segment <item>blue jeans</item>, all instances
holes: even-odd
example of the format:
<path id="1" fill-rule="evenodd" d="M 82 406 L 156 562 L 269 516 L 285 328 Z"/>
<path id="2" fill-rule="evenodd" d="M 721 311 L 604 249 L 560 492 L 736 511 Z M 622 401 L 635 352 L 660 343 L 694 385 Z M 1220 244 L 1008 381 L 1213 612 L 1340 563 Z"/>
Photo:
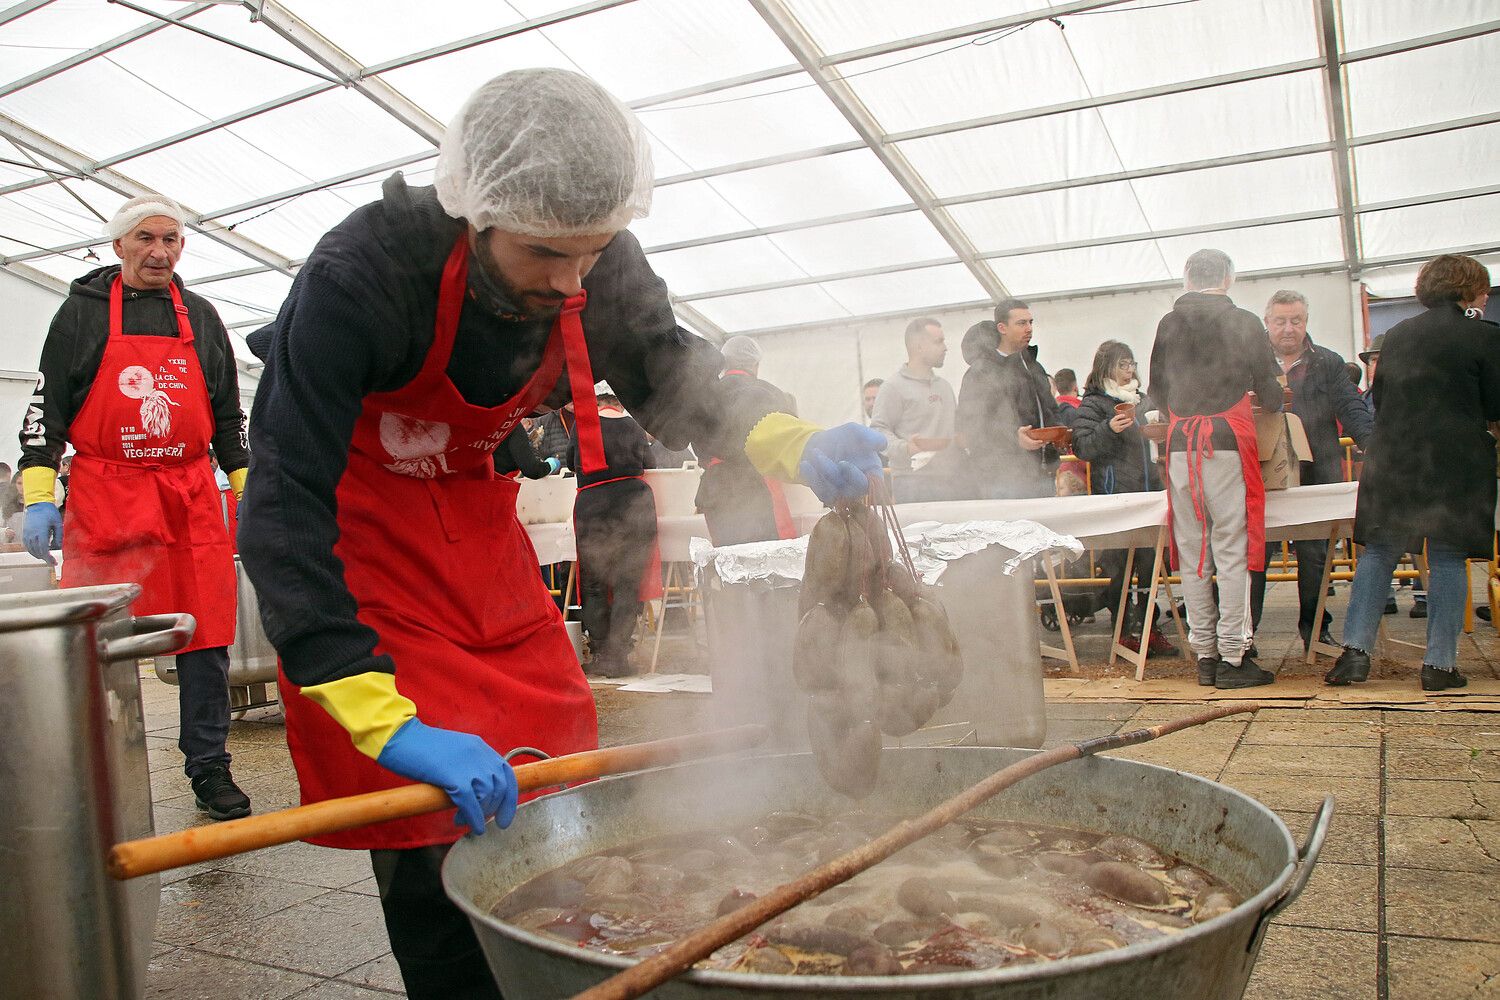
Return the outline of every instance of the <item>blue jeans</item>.
<path id="1" fill-rule="evenodd" d="M 1462 629 L 1464 604 L 1468 591 L 1466 555 L 1463 550 L 1428 540 L 1429 578 L 1427 632 L 1424 664 L 1444 669 L 1455 669 L 1458 637 Z M 1359 559 L 1343 630 L 1343 646 L 1368 652 L 1374 645 L 1385 602 L 1391 588 L 1392 573 L 1405 551 L 1407 540 L 1371 539 Z"/>
<path id="2" fill-rule="evenodd" d="M 226 746 L 230 723 L 230 701 L 228 687 L 229 657 L 227 647 L 211 647 L 180 654 L 176 657 L 179 692 L 180 724 L 179 748 L 185 757 L 184 771 L 190 780 L 210 766 L 229 766 L 231 758 Z"/>

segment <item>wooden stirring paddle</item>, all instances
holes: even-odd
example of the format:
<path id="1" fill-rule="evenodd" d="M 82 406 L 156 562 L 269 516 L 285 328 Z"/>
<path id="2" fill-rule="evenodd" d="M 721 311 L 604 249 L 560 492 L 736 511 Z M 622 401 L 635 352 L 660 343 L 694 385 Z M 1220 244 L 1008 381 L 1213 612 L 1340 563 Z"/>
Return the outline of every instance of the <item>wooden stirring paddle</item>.
<path id="1" fill-rule="evenodd" d="M 116 879 L 127 879 L 375 823 L 441 811 L 452 806 L 446 792 L 431 784 L 414 784 L 393 789 L 340 798 L 114 845 L 107 860 L 107 869 Z M 573 754 L 515 767 L 519 790 L 523 792 L 749 749 L 762 743 L 769 733 L 763 725 L 744 726 Z"/>

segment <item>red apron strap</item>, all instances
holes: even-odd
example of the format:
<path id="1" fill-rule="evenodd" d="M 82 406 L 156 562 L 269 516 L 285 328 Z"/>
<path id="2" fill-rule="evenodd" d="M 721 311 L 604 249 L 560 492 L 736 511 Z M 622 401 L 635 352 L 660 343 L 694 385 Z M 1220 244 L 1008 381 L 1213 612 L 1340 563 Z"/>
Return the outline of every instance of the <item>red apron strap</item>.
<path id="1" fill-rule="evenodd" d="M 578 486 L 577 490 L 581 492 L 598 486 L 630 480 L 639 480 L 644 481 L 644 476 L 633 476 L 627 475 Z"/>
<path id="2" fill-rule="evenodd" d="M 111 285 L 109 296 L 109 339 L 117 339 L 123 336 L 123 277 L 117 274 Z M 180 340 L 185 344 L 193 344 L 194 334 L 190 322 L 188 312 L 176 283 L 170 280 L 168 287 L 173 304 L 174 314 Z"/>
<path id="3" fill-rule="evenodd" d="M 565 301 L 557 321 L 561 328 L 579 436 L 580 474 L 590 474 L 601 471 L 606 467 L 598 405 L 593 389 L 595 383 L 580 316 L 586 300 L 586 292 Z"/>
<path id="4" fill-rule="evenodd" d="M 779 481 L 769 477 L 762 477 L 770 496 L 777 532 L 777 538 L 784 540 L 791 539 L 797 537 L 797 532 L 782 485 Z"/>
<path id="5" fill-rule="evenodd" d="M 190 322 L 188 312 L 176 283 L 169 281 L 169 290 L 173 303 L 180 340 L 184 344 L 192 344 L 194 340 L 194 334 Z"/>

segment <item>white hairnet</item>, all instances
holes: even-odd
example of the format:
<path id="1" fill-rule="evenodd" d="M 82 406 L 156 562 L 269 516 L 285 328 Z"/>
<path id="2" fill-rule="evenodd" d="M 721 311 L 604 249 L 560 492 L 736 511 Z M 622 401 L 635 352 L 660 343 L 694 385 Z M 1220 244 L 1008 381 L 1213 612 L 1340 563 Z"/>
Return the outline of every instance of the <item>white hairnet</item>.
<path id="1" fill-rule="evenodd" d="M 181 228 L 186 226 L 185 212 L 177 202 L 160 194 L 132 198 L 123 203 L 112 218 L 104 226 L 103 233 L 112 240 L 121 239 L 144 219 L 158 216 L 170 218 Z"/>
<path id="2" fill-rule="evenodd" d="M 721 352 L 724 358 L 725 370 L 743 369 L 752 370 L 757 368 L 762 357 L 762 352 L 758 343 L 752 338 L 740 334 L 727 339 L 721 347 Z"/>
<path id="3" fill-rule="evenodd" d="M 644 131 L 634 114 L 593 80 L 574 72 L 547 68 L 514 70 L 490 80 L 469 97 L 445 133 L 436 169 L 435 186 L 440 203 L 450 216 L 467 220 L 477 231 L 493 228 L 544 238 L 599 234 L 618 230 L 649 212 L 653 183 L 652 155 Z"/>

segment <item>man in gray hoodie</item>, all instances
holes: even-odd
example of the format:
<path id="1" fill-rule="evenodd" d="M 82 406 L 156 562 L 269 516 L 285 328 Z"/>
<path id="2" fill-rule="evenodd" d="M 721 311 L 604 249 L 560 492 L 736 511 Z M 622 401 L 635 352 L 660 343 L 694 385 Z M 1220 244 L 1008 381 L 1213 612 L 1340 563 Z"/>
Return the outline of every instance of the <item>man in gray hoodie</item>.
<path id="1" fill-rule="evenodd" d="M 934 370 L 943 366 L 947 349 L 941 324 L 932 317 L 919 317 L 908 324 L 904 333 L 908 361 L 880 387 L 870 426 L 885 436 L 887 443 L 885 454 L 888 466 L 895 472 L 914 469 L 913 456 L 929 455 L 951 447 L 954 435 L 956 397 L 952 385 Z"/>

